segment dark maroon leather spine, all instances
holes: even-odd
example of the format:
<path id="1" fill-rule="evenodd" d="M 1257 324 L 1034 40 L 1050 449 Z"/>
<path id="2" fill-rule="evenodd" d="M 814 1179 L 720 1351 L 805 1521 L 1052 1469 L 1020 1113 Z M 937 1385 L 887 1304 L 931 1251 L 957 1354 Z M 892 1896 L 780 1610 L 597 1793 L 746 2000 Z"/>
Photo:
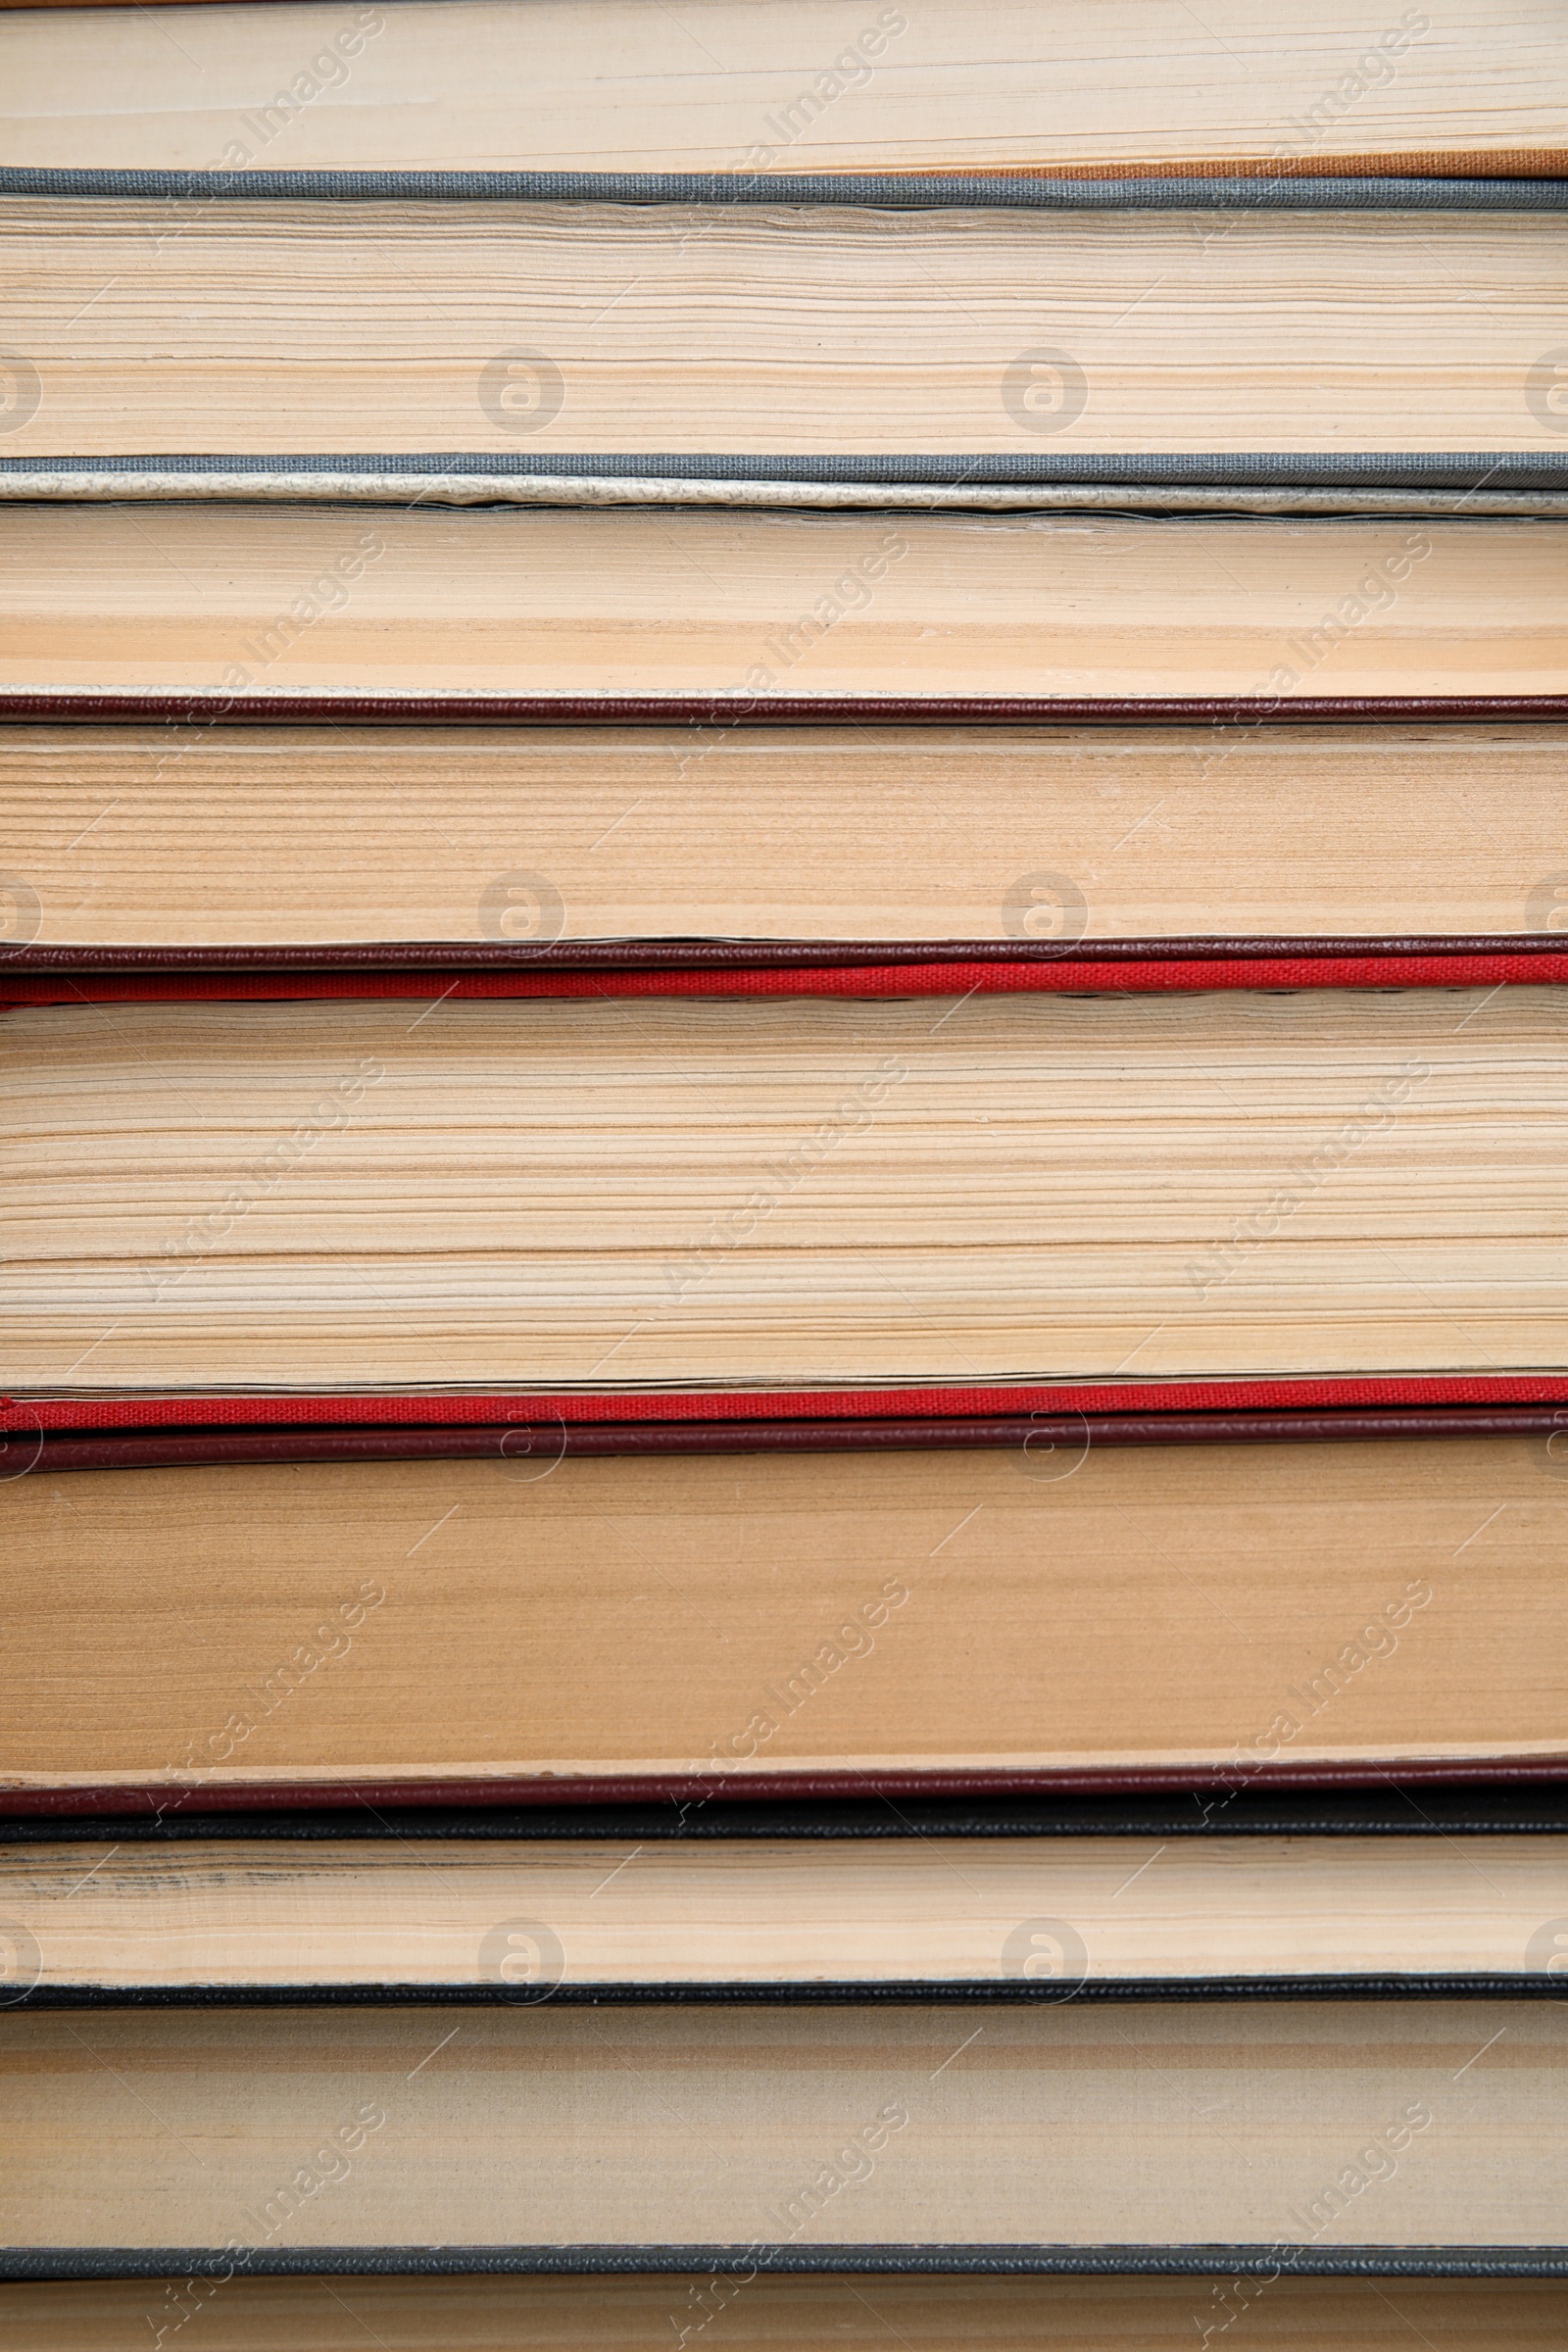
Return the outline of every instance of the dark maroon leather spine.
<path id="1" fill-rule="evenodd" d="M 843 724 L 1139 726 L 1182 724 L 1244 728 L 1332 723 L 1549 721 L 1568 719 L 1568 695 L 1293 697 L 1017 698 L 849 696 L 740 697 L 708 695 L 558 697 L 259 694 L 81 692 L 0 689 L 0 721 L 297 725 L 301 724 L 608 726 L 687 724 L 711 727 Z"/>
<path id="2" fill-rule="evenodd" d="M 1568 1415 L 1562 1405 L 1516 1406 L 1095 1415 L 892 1417 L 883 1420 L 630 1421 L 559 1425 L 540 1455 L 594 1457 L 1031 1447 L 1042 1453 L 1051 1448 L 1236 1443 L 1319 1444 L 1395 1440 L 1562 1435 Z M 280 1463 L 522 1458 L 515 1425 L 432 1424 L 424 1426 L 340 1428 L 283 1427 L 116 1430 L 87 1436 L 46 1434 L 30 1441 L 36 1472 Z"/>
<path id="3" fill-rule="evenodd" d="M 981 940 L 843 942 L 746 940 L 564 941 L 541 947 L 482 941 L 179 946 L 45 944 L 15 949 L 0 957 L 0 975 L 95 973 L 100 974 L 373 973 L 384 970 L 723 971 L 957 963 L 983 965 L 1246 962 L 1502 956 L 1548 959 L 1564 955 L 1564 934 L 1555 932 L 1407 936 L 1116 938 L 1063 943 Z"/>
<path id="4" fill-rule="evenodd" d="M 188 1808 L 201 1812 L 319 1811 L 358 1805 L 387 1810 L 427 1805 L 464 1809 L 824 1800 L 885 1796 L 918 1799 L 1018 1795 L 1133 1797 L 1160 1793 L 1286 1789 L 1362 1789 L 1383 1785 L 1502 1788 L 1561 1784 L 1568 1775 L 1567 1747 L 1555 1756 L 1411 1759 L 1057 1770 L 804 1770 L 466 1781 L 437 1778 L 223 1783 L 209 1779 L 197 1787 L 109 1785 L 0 1790 L 4 1813 L 14 1819 L 176 1815 Z"/>

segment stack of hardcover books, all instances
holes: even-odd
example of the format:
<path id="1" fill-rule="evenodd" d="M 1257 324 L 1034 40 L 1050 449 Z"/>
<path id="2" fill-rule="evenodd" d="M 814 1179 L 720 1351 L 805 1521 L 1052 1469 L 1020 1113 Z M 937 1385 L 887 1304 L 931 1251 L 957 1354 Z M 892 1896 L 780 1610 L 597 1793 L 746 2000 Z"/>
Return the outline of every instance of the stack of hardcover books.
<path id="1" fill-rule="evenodd" d="M 1568 2278 L 1568 343 L 1561 297 L 1568 55 L 1549 0 L 1471 15 L 1094 0 L 390 0 L 0 11 L 0 1034 L 6 1049 L 0 1746 L 0 2334 L 20 2352 L 1075 2352 L 1502 2350 L 1562 2341 Z"/>

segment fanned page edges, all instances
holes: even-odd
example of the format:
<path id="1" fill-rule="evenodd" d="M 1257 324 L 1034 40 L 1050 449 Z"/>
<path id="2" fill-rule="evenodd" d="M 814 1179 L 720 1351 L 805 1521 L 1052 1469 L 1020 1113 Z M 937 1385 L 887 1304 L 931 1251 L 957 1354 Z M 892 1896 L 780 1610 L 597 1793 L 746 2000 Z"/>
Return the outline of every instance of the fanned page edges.
<path id="1" fill-rule="evenodd" d="M 256 974 L 138 982 L 110 1026 L 92 1010 L 99 981 L 47 981 L 54 1004 L 15 1007 L 6 1032 L 47 1140 L 18 1181 L 28 1252 L 8 1277 L 41 1321 L 16 1329 L 7 1379 L 19 1395 L 363 1396 L 446 1393 L 465 1397 L 785 1396 L 815 1419 L 850 1393 L 850 1416 L 1559 1400 L 1563 1369 L 1548 1241 L 1560 1221 L 1559 1134 L 1540 1091 L 1558 1069 L 1561 965 L 1544 964 L 1545 984 L 1454 986 L 1457 958 L 1425 988 L 1310 985 L 1319 969 L 1215 965 L 1228 989 L 1177 968 L 1182 997 L 1138 987 L 1138 968 L 1055 964 L 1064 994 L 982 994 L 979 971 L 929 966 L 867 991 L 864 974 L 760 972 L 654 975 L 634 1018 L 615 975 L 564 974 L 534 996 L 421 973 L 393 992 L 350 974 L 336 990 Z M 1284 1099 L 1345 1122 L 1340 1054 L 1405 1053 L 1395 1101 L 1431 1075 L 1417 1045 L 1443 1073 L 1399 1150 L 1444 1180 L 1415 1212 L 1385 1152 L 1364 1162 L 1349 1206 L 1373 1220 L 1371 1242 L 1346 1241 L 1344 1201 L 1321 1234 L 1328 1256 L 1258 1261 L 1210 1321 L 1220 1258 L 1182 1258 L 1234 1227 L 1251 1248 L 1253 1193 L 1297 1145 Z M 802 1204 L 786 1172 L 767 1252 L 718 1259 L 692 1236 L 755 1188 L 768 1150 L 820 1117 L 815 1096 L 870 1032 L 914 1057 L 899 1117 Z M 258 1088 L 356 1042 L 401 1075 L 286 1197 L 251 1170 Z M 205 1226 L 150 1250 L 134 1159 L 82 1168 L 74 1136 L 142 1134 L 166 1214 L 208 1212 L 213 1172 L 185 1172 L 180 1070 L 214 1053 L 226 1075 L 201 1149 L 237 1172 L 272 1222 L 218 1249 Z M 1185 1053 L 1234 1054 L 1265 1120 L 1245 1122 L 1228 1090 L 1195 1120 Z M 1156 1136 L 1199 1206 L 1156 1216 L 1141 1157 Z M 337 1250 L 366 1255 L 380 1321 L 347 1317 Z M 1492 1055 L 1500 1110 L 1470 1151 L 1471 1076 Z M 181 1262 L 179 1314 L 134 1271 L 147 1253 Z M 1391 1271 L 1364 1253 L 1384 1238 L 1418 1242 L 1430 1258 Z M 536 1144 L 499 1073 L 516 1069 L 545 1142 Z M 666 1311 L 722 1265 L 696 1320 Z M 1150 1124 L 1137 1145 L 1126 1121 L 1133 1069 Z M 711 1129 L 700 1072 L 711 1068 L 727 1116 Z M 1278 1101 L 1265 1074 L 1283 1054 L 1298 1092 Z M 1063 1293 L 1054 1246 L 1089 1249 Z M 1213 1175 L 1216 1118 L 1242 1139 Z M 1045 1095 L 1037 1057 L 1047 1042 L 1063 1056 Z M 790 1255 L 874 1246 L 885 1260 Z M 987 1114 L 1004 1106 L 1010 1127 L 992 1138 Z"/>
<path id="2" fill-rule="evenodd" d="M 868 9 L 863 23 L 827 6 L 758 12 L 720 0 L 705 6 L 700 43 L 680 20 L 651 7 L 580 10 L 547 0 L 525 9 L 466 5 L 358 11 L 175 8 L 181 45 L 123 6 L 104 20 L 104 41 L 82 45 L 51 6 L 16 24 L 10 39 L 19 90 L 8 161 L 53 167 L 201 165 L 216 174 L 268 180 L 279 165 L 321 172 L 414 164 L 439 175 L 469 163 L 539 166 L 614 184 L 675 172 L 701 182 L 929 177 L 1118 181 L 1130 177 L 1494 176 L 1561 171 L 1563 79 L 1551 9 L 1535 0 L 1500 24 L 1410 10 L 1374 28 L 1346 4 L 1239 19 L 1220 35 L 1175 7 L 1123 13 L 1110 44 L 1092 7 L 990 5 Z"/>
<path id="3" fill-rule="evenodd" d="M 1138 475 L 1138 454 L 1300 456 L 1334 487 L 1371 475 L 1402 485 L 1408 452 L 1488 475 L 1493 455 L 1524 459 L 1525 487 L 1562 482 L 1552 424 L 1564 181 L 1114 181 L 1059 183 L 1063 201 L 965 203 L 969 182 L 935 182 L 911 210 L 906 181 L 823 182 L 862 201 L 826 203 L 761 183 L 757 204 L 691 204 L 652 181 L 641 201 L 569 201 L 453 186 L 432 196 L 370 175 L 359 204 L 334 193 L 263 201 L 197 186 L 188 193 L 0 195 L 0 280 L 20 368 L 12 451 L 42 460 L 175 452 L 217 459 L 318 453 L 508 453 L 539 471 L 555 452 L 613 474 L 625 457 L 682 456 L 694 480 L 719 457 L 747 477 L 789 478 L 768 453 L 794 457 L 806 481 L 887 479 L 878 451 L 907 462 L 913 481 L 1069 480 L 1079 452 Z M 1050 284 L 1030 315 L 1041 342 L 1020 351 L 1017 285 Z M 805 348 L 787 322 L 808 314 L 813 330 Z M 28 258 L 48 250 L 49 294 Z M 283 346 L 264 322 L 288 318 Z"/>
<path id="4" fill-rule="evenodd" d="M 709 507 L 434 507 L 416 494 L 368 518 L 363 509 L 189 501 L 150 509 L 140 522 L 108 503 L 37 500 L 20 505 L 7 535 L 5 717 L 209 721 L 387 718 L 396 724 L 708 725 L 692 753 L 712 754 L 734 728 L 879 721 L 1073 724 L 1221 722 L 1244 728 L 1327 718 L 1550 721 L 1566 693 L 1559 633 L 1549 627 L 1564 593 L 1560 551 L 1550 522 L 1469 515 L 1416 525 L 1342 518 L 926 514 L 908 492 L 887 492 L 900 515 Z"/>
<path id="5" fill-rule="evenodd" d="M 336 1835 L 335 1825 L 295 1820 L 278 1838 L 232 1843 L 221 1828 L 170 1853 L 145 1821 L 125 1842 L 100 1828 L 101 1851 L 84 1852 L 85 1838 L 0 1839 L 0 1903 L 40 1948 L 41 1971 L 13 2007 L 340 2005 L 423 1999 L 492 2006 L 540 1996 L 540 1983 L 508 1980 L 484 1949 L 490 1928 L 510 1915 L 551 1926 L 548 1997 L 567 2003 L 1002 2001 L 1363 1998 L 1565 1998 L 1568 1984 L 1532 1937 L 1562 1898 L 1560 1835 L 1492 1836 L 1466 1825 L 1497 1799 L 1436 1801 L 1446 1828 L 1368 1843 L 1355 1834 L 1230 1837 L 1227 1807 L 1204 1829 L 1143 1845 L 1130 1806 L 1111 1830 L 973 1837 L 898 1819 L 870 1853 L 804 1807 L 805 1832 L 725 1843 L 676 1833 L 646 1841 L 564 1809 L 524 1837 L 443 1842 Z M 1021 1969 L 1005 1941 L 1015 1923 L 1044 1915 L 1072 1925 L 1058 1971 Z"/>
<path id="6" fill-rule="evenodd" d="M 0 982 L 113 983 L 169 977 L 375 986 L 380 972 L 428 984 L 576 974 L 631 992 L 694 985 L 641 974 L 743 975 L 734 985 L 768 990 L 792 972 L 802 989 L 917 987 L 989 985 L 1053 987 L 1053 965 L 1102 965 L 1101 986 L 1176 987 L 1223 975 L 1151 967 L 1229 965 L 1275 986 L 1357 977 L 1324 965 L 1376 957 L 1367 982 L 1503 980 L 1512 956 L 1543 975 L 1564 941 L 1543 861 L 1555 822 L 1568 700 L 1315 701 L 1304 718 L 1284 704 L 979 700 L 912 710 L 907 699 L 683 701 L 673 718 L 647 698 L 570 700 L 555 723 L 544 700 L 418 700 L 407 708 L 250 696 L 233 703 L 90 696 L 42 707 L 24 699 L 0 735 L 7 866 L 20 883 Z M 548 897 L 498 921 L 486 894 L 522 838 Z M 1061 903 L 1020 908 L 1020 874 L 1049 839 Z"/>

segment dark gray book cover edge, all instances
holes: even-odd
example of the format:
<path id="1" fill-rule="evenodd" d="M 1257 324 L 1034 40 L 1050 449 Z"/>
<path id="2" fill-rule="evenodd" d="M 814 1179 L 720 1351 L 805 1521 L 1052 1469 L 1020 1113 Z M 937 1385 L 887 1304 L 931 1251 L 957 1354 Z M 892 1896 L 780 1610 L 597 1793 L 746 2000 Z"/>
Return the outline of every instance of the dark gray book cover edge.
<path id="1" fill-rule="evenodd" d="M 261 1984 L 38 1984 L 0 2000 L 0 2013 L 170 2009 L 466 2008 L 566 2007 L 910 2007 L 1137 2004 L 1192 2005 L 1241 2001 L 1537 2001 L 1568 1998 L 1568 1975 L 1544 1971 L 1275 1976 L 1110 1978 L 1079 1982 L 1023 1979 L 725 1981 L 707 1984 L 633 1980 L 516 1988 L 492 1981 L 422 1984 L 373 1982 Z"/>
<path id="2" fill-rule="evenodd" d="M 0 195 L 170 202 L 560 202 L 564 204 L 854 207 L 930 209 L 1484 212 L 1544 212 L 1568 209 L 1568 183 L 1562 177 L 1201 171 L 1096 177 L 1029 171 L 854 172 L 615 172 L 324 170 L 284 172 L 6 167 L 0 170 Z"/>
<path id="3" fill-rule="evenodd" d="M 236 2249 L 217 2248 L 0 2247 L 0 2280 L 184 2278 L 479 2275 L 598 2276 L 700 2275 L 750 2278 L 760 2273 L 824 2275 L 1096 2276 L 1527 2278 L 1568 2277 L 1568 2247 L 1561 2245 L 1407 2246 L 1220 2243 L 1179 2245 L 1099 2244 L 973 2244 L 754 2245 L 388 2246 Z"/>
<path id="4" fill-rule="evenodd" d="M 923 1797 L 875 1794 L 803 1801 L 747 1798 L 550 1806 L 389 1806 L 356 1803 L 320 1808 L 150 1809 L 140 1814 L 0 1815 L 0 1846 L 288 1840 L 305 1844 L 434 1838 L 459 1842 L 842 1840 L 1114 1837 L 1165 1839 L 1211 1836 L 1342 1837 L 1568 1836 L 1568 1777 L 1554 1783 L 1406 1787 L 1392 1773 L 1373 1788 L 1307 1788 L 1200 1786 L 1132 1796 L 1093 1795 Z"/>
<path id="5" fill-rule="evenodd" d="M 208 476 L 388 475 L 425 481 L 455 475 L 472 479 L 556 478 L 771 482 L 817 486 L 843 484 L 913 488 L 1080 485 L 1139 488 L 1471 490 L 1544 490 L 1568 488 L 1568 450 L 1533 451 L 1183 452 L 1152 455 L 1026 451 L 962 455 L 829 453 L 819 455 L 543 452 L 455 453 L 291 452 L 261 455 L 181 452 L 0 458 L 0 479 L 102 475 Z"/>

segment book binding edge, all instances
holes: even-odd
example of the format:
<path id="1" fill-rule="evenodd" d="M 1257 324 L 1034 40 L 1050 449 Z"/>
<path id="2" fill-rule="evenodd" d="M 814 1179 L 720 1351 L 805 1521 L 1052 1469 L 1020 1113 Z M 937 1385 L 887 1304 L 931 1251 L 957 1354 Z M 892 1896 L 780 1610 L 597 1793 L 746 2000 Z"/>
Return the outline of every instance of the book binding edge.
<path id="1" fill-rule="evenodd" d="M 419 2007 L 908 2007 L 1163 2004 L 1209 2005 L 1221 2002 L 1568 2000 L 1568 1976 L 1521 1971 L 1448 1971 L 1274 1976 L 1106 1978 L 1060 1982 L 1008 1978 L 686 1982 L 644 1980 L 565 1982 L 519 1991 L 496 1981 L 224 1984 L 38 1984 L 4 2004 L 10 2012 L 68 2013 L 98 2010 Z"/>
<path id="2" fill-rule="evenodd" d="M 225 2247 L 0 2247 L 0 2280 L 182 2278 L 479 2275 L 695 2275 L 751 2277 L 760 2273 L 820 2275 L 1078 2276 L 1437 2278 L 1520 2278 L 1568 2277 L 1568 2246 L 1315 2245 L 1290 2241 L 1269 2245 L 1251 2243 L 1054 2245 L 1051 2244 L 604 2245 Z"/>
<path id="3" fill-rule="evenodd" d="M 448 1778 L 225 1782 L 214 1776 L 197 1783 L 0 1786 L 0 1814 L 20 1819 L 138 1817 L 165 1821 L 198 1799 L 204 1812 L 322 1812 L 360 1805 L 383 1811 L 425 1806 L 467 1809 L 669 1804 L 692 1807 L 733 1801 L 812 1803 L 843 1798 L 1132 1797 L 1291 1790 L 1360 1791 L 1384 1787 L 1506 1789 L 1561 1787 L 1568 1779 L 1567 1747 L 1558 1754 L 1474 1757 L 1387 1756 L 1302 1761 L 1243 1757 L 1228 1764 L 1006 1769 L 714 1769 L 672 1773 L 608 1773 L 572 1781 L 561 1776 L 464 1781 Z"/>

